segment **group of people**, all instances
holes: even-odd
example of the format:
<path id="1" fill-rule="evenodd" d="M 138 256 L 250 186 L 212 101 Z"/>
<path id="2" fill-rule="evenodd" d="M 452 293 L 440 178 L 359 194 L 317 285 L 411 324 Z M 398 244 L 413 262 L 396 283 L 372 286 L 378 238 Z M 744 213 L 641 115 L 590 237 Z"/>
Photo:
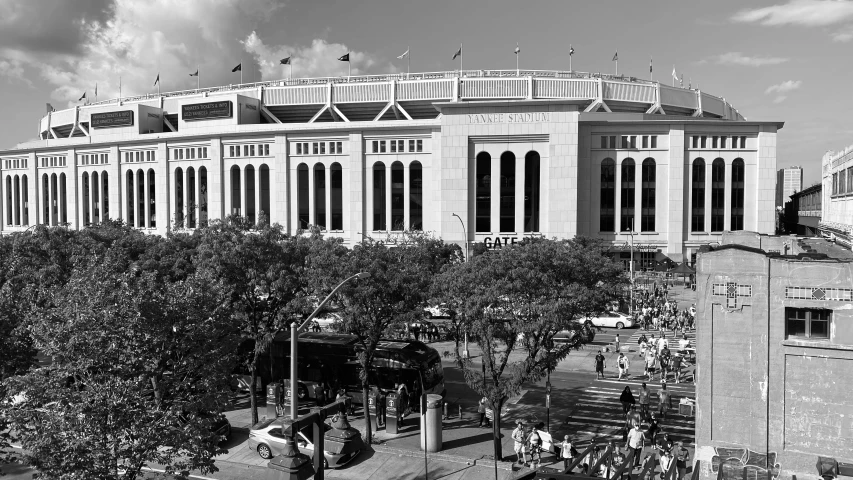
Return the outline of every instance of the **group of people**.
<path id="1" fill-rule="evenodd" d="M 544 424 L 535 426 L 525 426 L 521 420 L 516 420 L 516 427 L 510 435 L 514 442 L 514 450 L 516 454 L 516 462 L 525 466 L 530 466 L 534 468 L 541 463 L 541 455 L 543 448 L 543 439 L 539 432 L 544 428 Z M 529 453 L 530 459 L 528 464 L 528 455 Z"/>
<path id="2" fill-rule="evenodd" d="M 661 383 L 668 381 L 669 373 L 673 374 L 675 383 L 681 383 L 683 365 L 691 350 L 692 346 L 686 334 L 682 334 L 682 338 L 678 342 L 677 352 L 673 353 L 669 348 L 669 341 L 664 337 L 657 338 L 652 333 L 648 339 L 643 333 L 638 340 L 639 348 L 639 355 L 644 362 L 644 375 L 650 382 L 657 372 Z M 620 380 L 622 373 L 620 369 Z"/>
<path id="3" fill-rule="evenodd" d="M 439 329 L 435 324 L 423 323 L 413 323 L 411 326 L 406 323 L 404 336 L 407 338 L 413 338 L 417 341 L 422 341 L 426 343 L 433 342 L 441 340 L 441 333 Z"/>
<path id="4" fill-rule="evenodd" d="M 695 317 L 696 309 L 694 303 L 690 308 L 679 311 L 677 302 L 668 300 L 667 290 L 656 288 L 652 291 L 641 291 L 634 300 L 633 319 L 646 330 L 657 329 L 664 335 L 666 331 L 671 331 L 674 335 L 678 333 L 684 334 L 695 328 Z"/>

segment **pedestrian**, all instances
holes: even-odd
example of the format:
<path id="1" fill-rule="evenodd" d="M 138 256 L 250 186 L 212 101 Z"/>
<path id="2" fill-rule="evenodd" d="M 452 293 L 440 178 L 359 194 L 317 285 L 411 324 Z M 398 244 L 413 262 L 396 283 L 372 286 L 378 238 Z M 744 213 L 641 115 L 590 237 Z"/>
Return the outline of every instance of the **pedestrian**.
<path id="1" fill-rule="evenodd" d="M 657 448 L 663 453 L 670 454 L 672 450 L 673 444 L 672 440 L 670 438 L 668 433 L 664 433 L 663 436 L 657 444 Z"/>
<path id="2" fill-rule="evenodd" d="M 670 352 L 666 345 L 665 345 L 659 356 L 660 368 L 660 379 L 661 383 L 665 383 L 667 379 L 671 356 Z"/>
<path id="3" fill-rule="evenodd" d="M 641 389 L 639 395 L 640 413 L 643 419 L 647 419 L 649 416 L 649 401 L 650 393 L 646 383 L 642 383 Z"/>
<path id="4" fill-rule="evenodd" d="M 522 420 L 516 420 L 516 427 L 510 435 L 514 442 L 514 450 L 516 454 L 516 462 L 524 466 L 527 462 L 526 453 L 524 449 L 525 434 Z"/>
<path id="5" fill-rule="evenodd" d="M 563 441 L 559 445 L 561 450 L 559 456 L 563 461 L 564 469 L 563 473 L 570 474 L 569 467 L 573 462 L 574 460 L 574 448 L 570 440 L 569 435 L 565 435 Z"/>
<path id="6" fill-rule="evenodd" d="M 676 480 L 681 480 L 685 477 L 687 469 L 687 465 L 689 461 L 690 457 L 689 451 L 683 447 L 683 441 L 678 441 L 677 446 L 674 451 L 674 455 L 676 462 L 676 466 L 678 475 Z"/>
<path id="7" fill-rule="evenodd" d="M 601 350 L 599 350 L 595 358 L 595 368 L 597 375 L 597 379 L 601 379 L 605 378 L 604 375 L 604 370 L 606 366 L 605 363 L 605 358 L 603 355 Z"/>
<path id="8" fill-rule="evenodd" d="M 479 422 L 479 427 L 483 427 L 485 422 L 488 427 L 488 420 L 486 417 L 486 404 L 487 400 L 486 397 L 482 397 L 479 402 L 477 407 L 477 411 L 480 417 Z"/>
<path id="9" fill-rule="evenodd" d="M 640 412 L 638 410 L 636 405 L 632 405 L 629 412 L 627 417 L 628 419 L 628 429 L 626 429 L 626 432 L 635 425 L 640 426 L 642 423 Z"/>
<path id="10" fill-rule="evenodd" d="M 398 395 L 400 408 L 399 409 L 402 413 L 401 418 L 405 418 L 408 413 L 409 403 L 408 389 L 404 382 L 400 382 L 396 387 Z"/>
<path id="11" fill-rule="evenodd" d="M 384 426 L 386 421 L 386 397 L 382 390 L 378 390 L 376 398 L 377 424 L 380 427 Z"/>
<path id="12" fill-rule="evenodd" d="M 642 452 L 642 448 L 644 439 L 644 435 L 638 426 L 634 426 L 628 434 L 626 443 L 626 447 L 629 452 L 633 453 L 634 463 L 634 468 L 638 467 L 640 463 L 640 456 Z"/>
<path id="13" fill-rule="evenodd" d="M 654 350 L 650 349 L 647 353 L 645 361 L 645 375 L 648 381 L 651 381 L 656 369 L 657 356 L 655 354 Z"/>
<path id="14" fill-rule="evenodd" d="M 681 372 L 682 360 L 682 355 L 677 355 L 673 357 L 671 364 L 671 369 L 674 375 L 674 379 L 676 384 L 680 383 Z"/>
<path id="15" fill-rule="evenodd" d="M 635 399 L 631 390 L 627 384 L 620 396 L 620 401 L 623 407 L 623 413 L 627 414 L 632 406 L 635 405 Z"/>
<path id="16" fill-rule="evenodd" d="M 671 395 L 667 388 L 666 382 L 664 383 L 658 393 L 658 412 L 661 418 L 665 418 L 668 412 L 671 407 Z"/>
<path id="17" fill-rule="evenodd" d="M 530 467 L 536 469 L 541 463 L 541 453 L 542 441 L 536 428 L 531 428 L 530 434 L 529 434 L 525 443 L 525 447 L 530 454 Z M 534 457 L 536 460 L 536 467 L 534 467 Z"/>
<path id="18" fill-rule="evenodd" d="M 627 378 L 628 374 L 629 364 L 629 360 L 624 353 L 620 352 L 617 361 L 617 365 L 619 373 L 619 380 L 621 380 L 624 374 Z"/>
<path id="19" fill-rule="evenodd" d="M 645 356 L 648 340 L 645 334 L 642 334 L 640 338 L 638 340 L 638 344 L 640 348 L 640 352 L 639 355 L 641 358 Z"/>
<path id="20" fill-rule="evenodd" d="M 617 352 L 620 352 L 620 337 L 618 333 L 615 336 L 614 344 L 616 353 Z"/>
<path id="21" fill-rule="evenodd" d="M 661 471 L 660 478 L 664 480 L 672 467 L 673 469 L 673 459 L 670 453 L 667 452 L 660 455 L 660 461 Z"/>

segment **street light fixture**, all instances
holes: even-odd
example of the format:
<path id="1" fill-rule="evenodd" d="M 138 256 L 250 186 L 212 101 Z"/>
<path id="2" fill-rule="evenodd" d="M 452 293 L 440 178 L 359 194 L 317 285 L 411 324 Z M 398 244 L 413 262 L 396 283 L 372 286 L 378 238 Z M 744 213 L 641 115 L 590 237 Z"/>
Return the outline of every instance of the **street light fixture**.
<path id="1" fill-rule="evenodd" d="M 630 235 L 630 301 L 629 314 L 633 316 L 634 310 L 634 242 L 634 220 L 635 219 L 631 218 L 631 224 L 630 231 L 623 232 Z"/>
<path id="2" fill-rule="evenodd" d="M 349 277 L 340 282 L 331 292 L 315 309 L 303 323 L 297 327 L 296 321 L 291 324 L 291 361 L 290 384 L 291 408 L 291 419 L 295 420 L 298 416 L 298 376 L 297 369 L 298 347 L 298 340 L 299 332 L 304 330 L 317 315 L 325 305 L 342 286 L 351 280 L 367 278 L 371 276 L 369 272 L 360 272 Z"/>
<path id="3" fill-rule="evenodd" d="M 469 240 L 467 236 L 467 231 L 465 227 L 465 223 L 459 215 L 455 213 L 452 213 L 452 216 L 456 217 L 460 222 L 463 229 L 463 233 L 465 241 L 465 261 L 468 262 L 469 256 Z M 468 339 L 467 330 L 464 333 L 464 348 L 462 354 L 462 358 L 469 358 L 470 356 L 468 345 Z"/>

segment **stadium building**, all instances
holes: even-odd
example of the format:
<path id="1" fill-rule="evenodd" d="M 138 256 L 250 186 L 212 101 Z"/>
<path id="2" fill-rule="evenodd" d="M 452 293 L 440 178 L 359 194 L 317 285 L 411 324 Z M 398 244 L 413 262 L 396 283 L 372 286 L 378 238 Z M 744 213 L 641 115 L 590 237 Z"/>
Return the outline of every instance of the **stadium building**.
<path id="1" fill-rule="evenodd" d="M 38 138 L 0 152 L 2 232 L 21 231 L 39 223 L 79 228 L 108 219 L 119 219 L 147 232 L 162 234 L 173 228 L 192 228 L 234 212 L 255 219 L 262 213 L 292 232 L 313 224 L 352 245 L 366 236 L 383 239 L 406 230 L 426 230 L 453 242 L 483 242 L 491 249 L 532 236 L 566 238 L 581 234 L 606 239 L 627 259 L 628 230 L 634 229 L 636 261 L 644 267 L 663 260 L 690 260 L 700 246 L 719 241 L 724 230 L 774 231 L 777 122 L 748 121 L 723 99 L 695 89 L 678 88 L 628 77 L 549 71 L 486 70 L 272 81 L 107 100 L 47 114 L 39 121 Z"/>

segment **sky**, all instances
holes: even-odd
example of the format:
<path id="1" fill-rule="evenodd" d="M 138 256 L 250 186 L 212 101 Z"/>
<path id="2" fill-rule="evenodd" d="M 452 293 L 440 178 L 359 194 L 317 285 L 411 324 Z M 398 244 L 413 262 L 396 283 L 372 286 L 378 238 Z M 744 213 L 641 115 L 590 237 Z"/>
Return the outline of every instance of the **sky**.
<path id="1" fill-rule="evenodd" d="M 673 67 L 690 85 L 729 101 L 749 120 L 785 121 L 778 137 L 778 166 L 804 166 L 804 187 L 820 181 L 820 161 L 824 153 L 853 144 L 853 60 L 853 0 L 688 1 L 676 0 L 553 0 L 134 0 L 0 0 L 0 127 L 0 146 L 7 147 L 35 137 L 47 102 L 59 109 L 74 106 L 84 91 L 91 100 L 97 83 L 99 100 L 118 96 L 120 84 L 123 96 L 155 92 L 154 81 L 159 72 L 163 91 L 195 88 L 196 79 L 188 75 L 199 69 L 201 86 L 237 83 L 241 77 L 230 69 L 242 62 L 244 82 L 283 78 L 290 73 L 278 61 L 291 55 L 294 77 L 346 75 L 347 65 L 336 58 L 351 51 L 352 74 L 405 72 L 407 62 L 396 57 L 410 48 L 411 72 L 454 70 L 460 66 L 451 58 L 462 43 L 464 69 L 515 69 L 515 47 L 518 42 L 521 69 L 568 70 L 569 46 L 574 46 L 573 68 L 580 71 L 614 72 L 613 54 L 618 52 L 620 73 L 647 79 L 652 59 L 655 79 L 670 84 Z"/>

